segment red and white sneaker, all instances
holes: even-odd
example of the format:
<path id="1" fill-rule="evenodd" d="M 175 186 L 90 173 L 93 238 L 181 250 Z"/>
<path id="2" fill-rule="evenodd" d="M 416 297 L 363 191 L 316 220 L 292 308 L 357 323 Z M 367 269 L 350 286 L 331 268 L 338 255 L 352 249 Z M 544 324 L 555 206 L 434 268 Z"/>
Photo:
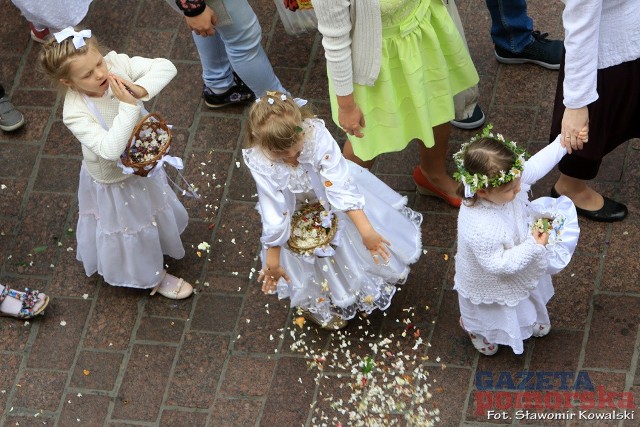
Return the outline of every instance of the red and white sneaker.
<path id="1" fill-rule="evenodd" d="M 36 42 L 41 44 L 46 42 L 51 36 L 49 28 L 39 29 L 36 28 L 33 24 L 34 23 L 29 22 L 30 32 L 31 38 Z"/>
<path id="2" fill-rule="evenodd" d="M 486 338 L 481 335 L 472 333 L 466 330 L 463 324 L 462 317 L 459 320 L 460 325 L 470 337 L 472 343 L 476 349 L 482 354 L 487 356 L 491 356 L 495 354 L 499 349 L 499 345 L 494 343 L 490 343 Z"/>

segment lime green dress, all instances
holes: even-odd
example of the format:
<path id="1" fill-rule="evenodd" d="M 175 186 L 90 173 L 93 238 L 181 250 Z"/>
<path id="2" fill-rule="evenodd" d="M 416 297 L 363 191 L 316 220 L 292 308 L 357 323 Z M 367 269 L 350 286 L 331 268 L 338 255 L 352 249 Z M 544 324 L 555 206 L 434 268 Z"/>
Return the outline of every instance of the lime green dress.
<path id="1" fill-rule="evenodd" d="M 369 160 L 383 153 L 399 151 L 405 148 L 412 139 L 421 139 L 428 148 L 434 145 L 432 127 L 448 122 L 454 118 L 453 96 L 458 93 L 478 83 L 479 78 L 465 45 L 442 0 L 379 0 L 383 28 L 381 69 L 374 86 L 354 85 L 354 99 L 364 114 L 366 125 L 363 139 L 348 135 L 356 155 L 363 160 Z M 338 108 L 336 96 L 329 77 L 329 87 L 333 119 L 338 125 Z"/>

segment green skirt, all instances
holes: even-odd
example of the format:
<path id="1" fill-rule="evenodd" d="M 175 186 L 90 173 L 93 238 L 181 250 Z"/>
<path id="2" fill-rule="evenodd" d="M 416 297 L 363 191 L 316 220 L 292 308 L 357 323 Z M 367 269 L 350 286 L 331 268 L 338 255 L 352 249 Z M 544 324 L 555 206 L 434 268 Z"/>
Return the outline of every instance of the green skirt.
<path id="1" fill-rule="evenodd" d="M 448 122 L 454 118 L 453 96 L 458 93 L 478 83 L 479 78 L 465 45 L 442 0 L 421 0 L 413 13 L 398 25 L 383 28 L 381 69 L 373 87 L 354 84 L 354 98 L 365 117 L 366 127 L 362 129 L 365 137 L 348 136 L 356 155 L 363 160 L 370 160 L 383 153 L 401 151 L 414 139 L 420 139 L 428 147 L 434 146 L 433 127 Z M 337 98 L 329 77 L 329 88 L 333 120 L 339 126 Z"/>

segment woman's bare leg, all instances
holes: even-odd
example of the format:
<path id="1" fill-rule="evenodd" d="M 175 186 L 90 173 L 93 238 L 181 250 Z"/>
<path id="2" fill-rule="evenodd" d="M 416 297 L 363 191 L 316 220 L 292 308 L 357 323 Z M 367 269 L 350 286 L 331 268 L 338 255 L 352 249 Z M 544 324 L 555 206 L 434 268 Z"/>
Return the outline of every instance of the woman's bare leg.
<path id="1" fill-rule="evenodd" d="M 363 160 L 356 156 L 354 152 L 353 153 L 353 148 L 351 143 L 349 139 L 347 139 L 344 145 L 343 152 L 344 157 L 350 160 L 364 168 L 368 169 L 372 168 L 375 162 L 375 158 L 370 160 Z"/>
<path id="2" fill-rule="evenodd" d="M 563 174 L 561 174 L 554 187 L 557 192 L 570 198 L 577 207 L 591 211 L 596 211 L 602 208 L 604 204 L 604 197 L 587 185 L 588 181 L 571 177 Z"/>
<path id="3" fill-rule="evenodd" d="M 423 143 L 419 142 L 420 164 L 420 168 L 424 176 L 435 186 L 452 197 L 456 197 L 456 191 L 458 184 L 447 172 L 446 167 L 446 163 L 448 152 L 448 144 L 451 128 L 450 123 L 444 123 L 433 128 L 434 140 L 434 146 L 430 148 L 425 147 Z"/>

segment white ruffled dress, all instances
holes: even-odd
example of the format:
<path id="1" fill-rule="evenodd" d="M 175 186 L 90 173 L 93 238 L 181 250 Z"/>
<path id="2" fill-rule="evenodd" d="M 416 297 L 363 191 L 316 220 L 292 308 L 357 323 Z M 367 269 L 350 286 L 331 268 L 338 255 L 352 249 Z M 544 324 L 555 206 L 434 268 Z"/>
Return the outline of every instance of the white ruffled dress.
<path id="1" fill-rule="evenodd" d="M 76 232 L 77 242 L 77 259 L 82 262 L 86 275 L 90 276 L 98 272 L 109 285 L 145 289 L 153 288 L 163 279 L 164 254 L 177 259 L 184 257 L 185 252 L 180 235 L 187 227 L 188 213 L 168 184 L 167 175 L 160 165 L 147 177 L 125 174 L 118 166 L 118 159 L 126 147 L 133 129 L 146 113 L 141 102 L 135 105 L 119 101 L 109 89 L 102 97 L 89 97 L 71 90 L 66 93 L 63 115 L 64 123 L 82 144 L 84 160 L 81 167 L 78 193 L 79 213 Z M 175 67 L 167 59 L 132 57 L 111 52 L 104 57 L 110 71 L 145 88 L 149 94 L 143 99 L 150 99 L 169 83 L 176 73 Z"/>
<path id="2" fill-rule="evenodd" d="M 178 260 L 186 254 L 180 236 L 188 224 L 188 213 L 168 183 L 166 173 L 162 170 L 150 177 L 131 175 L 125 180 L 117 183 L 101 183 L 91 178 L 84 163 L 81 169 L 78 193 L 79 207 L 79 215 L 76 232 L 77 240 L 77 259 L 82 262 L 87 276 L 98 272 L 109 285 L 146 289 L 155 287 L 163 277 L 164 254 Z"/>
<path id="3" fill-rule="evenodd" d="M 267 247 L 281 246 L 281 264 L 291 279 L 288 284 L 283 278 L 278 282 L 277 291 L 279 299 L 290 298 L 292 306 L 305 308 L 327 323 L 335 314 L 344 319 L 351 319 L 360 311 L 369 313 L 375 309 L 385 310 L 389 305 L 398 285 L 406 281 L 410 264 L 417 260 L 422 250 L 420 225 L 423 217 L 406 206 L 407 199 L 394 191 L 367 170 L 345 159 L 321 119 L 306 119 L 303 124 L 306 138 L 296 166 L 271 160 L 258 148 L 243 149 L 244 160 L 257 184 L 259 201 L 257 207 L 262 219 L 263 229 L 261 240 L 263 266 Z M 287 244 L 291 231 L 291 216 L 302 204 L 319 200 L 317 194 L 328 203 L 338 219 L 338 231 L 329 251 L 322 256 L 298 254 L 289 250 Z M 362 241 L 360 234 L 345 212 L 362 208 L 375 229 L 390 242 L 391 259 L 387 265 L 376 265 Z"/>
<path id="4" fill-rule="evenodd" d="M 566 152 L 557 139 L 528 160 L 525 164 L 521 182 L 521 191 L 513 201 L 500 206 L 480 198 L 474 206 L 461 206 L 458 220 L 458 251 L 456 255 L 456 269 L 454 289 L 458 292 L 461 320 L 466 331 L 484 336 L 491 343 L 510 346 L 516 355 L 524 352 L 523 340 L 532 336 L 534 324 L 551 324 L 546 305 L 554 294 L 551 275 L 560 271 L 569 263 L 578 241 L 579 229 L 575 207 L 569 198 L 563 197 L 556 199 L 545 197 L 529 202 L 527 194 L 532 184 L 544 176 L 553 168 Z M 536 243 L 532 235 L 532 223 L 539 218 L 552 218 L 556 227 L 550 234 L 550 239 L 546 247 Z"/>

